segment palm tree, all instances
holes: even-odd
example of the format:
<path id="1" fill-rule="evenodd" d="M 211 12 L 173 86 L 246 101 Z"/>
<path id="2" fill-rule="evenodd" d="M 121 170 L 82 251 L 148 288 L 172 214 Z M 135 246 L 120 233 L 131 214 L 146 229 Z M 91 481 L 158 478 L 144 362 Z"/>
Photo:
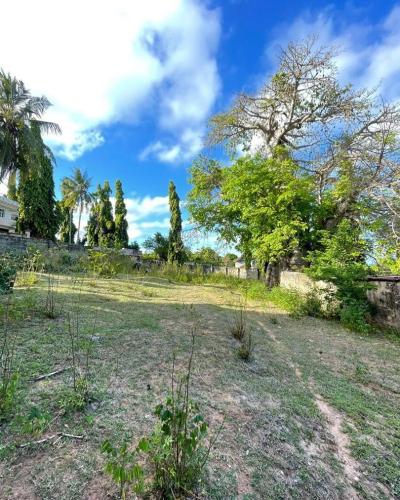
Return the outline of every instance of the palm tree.
<path id="1" fill-rule="evenodd" d="M 55 123 L 44 121 L 39 119 L 51 105 L 46 97 L 33 97 L 23 83 L 0 69 L 0 182 L 7 175 L 22 169 L 24 164 L 23 159 L 24 154 L 33 152 L 42 148 L 43 144 L 40 135 L 37 131 L 44 132 L 61 133 L 60 127 Z"/>
<path id="2" fill-rule="evenodd" d="M 91 178 L 89 178 L 86 172 L 81 172 L 80 168 L 75 168 L 72 177 L 65 177 L 62 181 L 62 185 L 61 187 L 65 206 L 69 208 L 70 212 L 70 225 L 72 225 L 72 216 L 74 208 L 79 210 L 77 238 L 78 244 L 80 241 L 80 232 L 81 218 L 83 210 L 88 208 L 94 199 L 94 195 L 89 192 L 91 184 Z M 71 239 L 71 232 L 70 234 L 70 241 Z"/>

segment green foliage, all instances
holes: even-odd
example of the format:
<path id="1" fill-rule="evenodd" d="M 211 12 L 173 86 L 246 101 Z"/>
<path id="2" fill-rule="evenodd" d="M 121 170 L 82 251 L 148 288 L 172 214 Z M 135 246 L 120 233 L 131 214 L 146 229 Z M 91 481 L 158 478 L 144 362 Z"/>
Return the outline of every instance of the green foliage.
<path id="1" fill-rule="evenodd" d="M 62 202 L 58 202 L 59 226 L 59 237 L 61 242 L 66 244 L 73 243 L 77 229 L 73 221 L 73 210 L 66 205 L 64 200 L 60 201 Z"/>
<path id="2" fill-rule="evenodd" d="M 192 253 L 191 260 L 198 263 L 210 264 L 217 265 L 221 264 L 222 259 L 217 252 L 213 249 L 209 247 L 204 247 Z"/>
<path id="3" fill-rule="evenodd" d="M 186 372 L 180 379 L 176 380 L 174 355 L 171 382 L 171 390 L 164 403 L 158 404 L 154 412 L 158 420 L 154 430 L 148 437 L 143 437 L 139 442 L 135 450 L 130 451 L 126 439 L 120 447 L 113 446 L 107 439 L 102 446 L 102 450 L 107 456 L 106 471 L 120 487 L 120 497 L 125 499 L 128 488 L 132 488 L 136 493 L 143 493 L 145 486 L 144 468 L 138 464 L 138 454 L 143 453 L 147 455 L 152 474 L 153 484 L 152 488 L 160 498 L 174 498 L 191 494 L 198 484 L 215 440 L 211 441 L 205 447 L 205 442 L 208 432 L 208 425 L 204 418 L 199 412 L 198 404 L 190 399 L 190 384 L 195 338 L 197 323 L 193 321 L 191 333 L 192 337 L 192 345 Z"/>
<path id="4" fill-rule="evenodd" d="M 184 247 L 182 239 L 182 221 L 180 207 L 180 200 L 174 184 L 171 180 L 169 186 L 169 197 L 170 219 L 169 248 L 168 246 L 168 259 L 169 263 L 182 263 L 184 259 Z"/>
<path id="5" fill-rule="evenodd" d="M 213 442 L 209 443 L 207 447 L 203 444 L 208 433 L 208 424 L 200 413 L 198 405 L 190 399 L 190 383 L 196 326 L 194 324 L 192 332 L 192 346 L 186 373 L 180 380 L 175 381 L 175 359 L 173 365 L 171 383 L 171 392 L 163 404 L 156 405 L 155 413 L 159 421 L 150 437 L 141 441 L 141 448 L 149 454 L 151 464 L 154 470 L 154 486 L 163 498 L 175 498 L 180 494 L 188 494 L 197 484 L 207 461 Z"/>
<path id="6" fill-rule="evenodd" d="M 116 248 L 126 248 L 129 242 L 128 233 L 128 223 L 126 219 L 127 212 L 124 200 L 124 194 L 122 188 L 121 180 L 117 180 L 115 186 L 115 244 Z"/>
<path id="7" fill-rule="evenodd" d="M 29 411 L 28 415 L 21 421 L 22 432 L 36 437 L 42 434 L 47 427 L 51 419 L 49 412 L 43 412 L 36 406 L 32 406 Z"/>
<path id="8" fill-rule="evenodd" d="M 137 462 L 137 448 L 133 451 L 129 451 L 128 447 L 129 443 L 126 439 L 119 447 L 113 446 L 109 440 L 105 440 L 102 445 L 101 450 L 107 457 L 107 460 L 105 470 L 119 487 L 119 495 L 122 500 L 126 498 L 128 491 L 131 490 L 137 494 L 144 492 L 144 472 L 142 468 Z M 138 447 L 140 450 L 140 442 Z"/>
<path id="9" fill-rule="evenodd" d="M 18 201 L 17 189 L 17 185 L 16 172 L 14 172 L 9 175 L 8 184 L 7 197 L 12 200 L 17 201 Z"/>
<path id="10" fill-rule="evenodd" d="M 19 204 L 19 209 L 17 227 L 20 232 L 30 231 L 31 236 L 46 239 L 54 240 L 58 227 L 58 219 L 55 199 L 53 173 L 53 159 L 50 152 L 42 142 L 42 149 L 28 150 L 25 154 L 26 167 L 20 172 L 17 196 Z M 41 140 L 39 128 L 34 128 L 37 138 L 39 144 Z"/>
<path id="11" fill-rule="evenodd" d="M 68 388 L 62 390 L 59 399 L 59 404 L 64 413 L 67 414 L 75 412 L 84 410 L 87 404 L 88 400 L 88 390 L 87 383 L 85 379 L 78 378 L 74 389 Z"/>
<path id="12" fill-rule="evenodd" d="M 78 231 L 77 243 L 80 244 L 80 232 L 81 218 L 83 210 L 88 208 L 92 201 L 93 195 L 89 192 L 91 181 L 86 172 L 81 172 L 80 168 L 75 168 L 72 177 L 65 177 L 62 181 L 61 189 L 63 194 L 63 204 L 71 210 L 78 210 L 78 222 L 77 233 Z M 69 242 L 72 243 L 73 239 Z"/>
<path id="13" fill-rule="evenodd" d="M 0 254 L 0 295 L 9 292 L 12 288 L 16 275 L 17 269 L 15 261 L 12 255 L 7 253 L 3 253 L 5 254 Z"/>
<path id="14" fill-rule="evenodd" d="M 110 202 L 111 189 L 108 181 L 105 181 L 102 188 L 98 192 L 98 217 L 99 231 L 98 242 L 100 247 L 113 247 L 115 242 L 114 238 L 115 234 L 115 226 L 111 201 Z"/>
<path id="15" fill-rule="evenodd" d="M 355 299 L 346 299 L 340 311 L 340 320 L 343 325 L 347 328 L 354 331 L 361 333 L 370 333 L 372 328 L 368 321 L 370 314 L 370 308 L 367 302 Z"/>
<path id="16" fill-rule="evenodd" d="M 191 169 L 191 182 L 194 186 L 188 196 L 188 208 L 194 221 L 206 229 L 217 231 L 224 240 L 233 243 L 239 242 L 238 247 L 245 256 L 250 255 L 257 258 L 260 262 L 277 261 L 283 257 L 291 254 L 296 248 L 306 246 L 312 238 L 308 223 L 314 211 L 314 204 L 311 179 L 304 174 L 300 175 L 299 168 L 283 150 L 277 150 L 276 154 L 271 158 L 245 156 L 238 159 L 229 167 L 221 167 L 211 160 L 204 160 L 196 162 Z"/>
<path id="17" fill-rule="evenodd" d="M 163 261 L 168 261 L 168 254 L 169 242 L 168 238 L 164 237 L 161 233 L 158 232 L 151 238 L 146 239 L 143 245 L 144 248 L 153 252 L 156 258 Z"/>
<path id="18" fill-rule="evenodd" d="M 98 247 L 99 245 L 100 226 L 99 223 L 99 211 L 100 207 L 97 196 L 101 190 L 101 186 L 99 184 L 95 197 L 97 197 L 93 201 L 91 207 L 88 221 L 86 229 L 87 244 L 91 247 Z"/>
<path id="19" fill-rule="evenodd" d="M 236 254 L 232 253 L 227 253 L 222 259 L 224 265 L 229 266 L 233 266 L 238 258 L 238 257 Z"/>
<path id="20" fill-rule="evenodd" d="M 8 369 L 2 367 L 2 371 L 0 383 L 0 422 L 4 421 L 8 419 L 12 413 L 14 406 L 15 401 L 15 397 L 17 392 L 19 377 L 18 373 L 9 371 Z M 3 363 L 5 360 L 0 359 Z"/>
<path id="21" fill-rule="evenodd" d="M 88 258 L 85 253 L 77 251 L 70 251 L 59 248 L 52 248 L 47 253 L 45 257 L 44 270 L 50 273 L 78 273 L 88 271 Z"/>
<path id="22" fill-rule="evenodd" d="M 336 296 L 341 305 L 339 315 L 342 322 L 346 327 L 362 332 L 367 332 L 370 328 L 367 323 L 369 311 L 369 307 L 366 298 L 366 291 L 370 286 L 366 280 L 370 269 L 365 263 L 365 257 L 368 247 L 366 241 L 362 238 L 360 229 L 348 220 L 343 220 L 337 227 L 334 234 L 324 233 L 322 237 L 322 249 L 313 252 L 310 257 L 311 265 L 308 273 L 313 279 L 323 280 L 333 283 L 336 287 Z"/>
<path id="23" fill-rule="evenodd" d="M 20 287 L 24 287 L 29 288 L 33 286 L 39 282 L 39 279 L 35 272 L 30 271 L 24 272 L 26 271 L 18 272 L 16 284 Z"/>
<path id="24" fill-rule="evenodd" d="M 88 268 L 100 276 L 107 277 L 111 277 L 123 272 L 128 272 L 133 270 L 133 263 L 128 256 L 121 255 L 118 250 L 104 248 L 101 250 L 88 250 Z"/>
<path id="25" fill-rule="evenodd" d="M 68 313 L 67 329 L 70 342 L 70 348 L 72 376 L 72 387 L 67 389 L 62 392 L 59 402 L 61 407 L 65 413 L 83 410 L 91 398 L 91 368 L 90 364 L 94 350 L 94 343 L 93 339 L 94 327 L 88 329 L 81 325 L 80 314 L 79 308 L 76 311 L 76 316 L 73 321 Z"/>
<path id="26" fill-rule="evenodd" d="M 8 174 L 12 174 L 18 171 L 23 172 L 27 167 L 31 168 L 32 164 L 27 165 L 26 156 L 27 150 L 32 158 L 43 153 L 43 143 L 40 134 L 44 132 L 50 132 L 61 133 L 58 124 L 40 120 L 42 116 L 50 106 L 50 102 L 44 97 L 31 96 L 29 91 L 25 86 L 23 82 L 0 70 L 0 182 Z"/>
<path id="27" fill-rule="evenodd" d="M 127 245 L 127 248 L 137 251 L 140 251 L 140 247 L 138 242 L 136 240 L 134 241 L 133 242 L 133 243 Z"/>
<path id="28" fill-rule="evenodd" d="M 248 330 L 247 323 L 247 312 L 246 301 L 240 302 L 239 307 L 234 311 L 233 318 L 232 322 L 230 326 L 230 330 L 233 337 L 237 340 L 242 341 L 246 334 L 247 328 Z"/>
<path id="29" fill-rule="evenodd" d="M 17 390 L 19 378 L 18 372 L 15 366 L 15 350 L 17 339 L 16 333 L 10 327 L 11 317 L 10 310 L 12 305 L 9 297 L 4 308 L 4 314 L 0 314 L 2 320 L 0 326 L 0 423 L 8 419 L 13 411 L 15 398 Z"/>
<path id="30" fill-rule="evenodd" d="M 304 297 L 300 293 L 295 290 L 282 287 L 274 287 L 266 293 L 266 299 L 270 302 L 274 304 L 281 309 L 289 312 L 293 317 L 298 317 L 304 314 L 304 307 L 305 301 Z"/>
<path id="31" fill-rule="evenodd" d="M 44 270 L 46 258 L 44 253 L 40 250 L 34 245 L 28 245 L 26 252 L 24 255 L 23 264 L 23 270 L 30 272 L 41 272 Z"/>
<path id="32" fill-rule="evenodd" d="M 199 411 L 198 405 L 186 397 L 184 387 L 180 386 L 175 394 L 168 396 L 165 402 L 156 407 L 155 413 L 159 420 L 158 425 L 150 437 L 147 444 L 141 446 L 148 446 L 151 462 L 154 468 L 154 479 L 156 488 L 164 498 L 175 498 L 178 493 L 191 491 L 198 481 L 200 477 L 208 456 L 208 450 L 203 444 L 208 432 L 208 425 Z"/>
<path id="33" fill-rule="evenodd" d="M 376 263 L 373 267 L 373 271 L 374 271 L 378 274 L 383 273 L 387 274 L 400 275 L 400 246 L 399 242 L 393 242 L 388 239 L 384 240 L 380 240 L 376 242 Z"/>
<path id="34" fill-rule="evenodd" d="M 237 350 L 238 357 L 243 360 L 248 362 L 251 358 L 254 350 L 254 346 L 252 334 L 251 329 L 247 329 L 242 339 L 241 340 L 240 345 Z"/>

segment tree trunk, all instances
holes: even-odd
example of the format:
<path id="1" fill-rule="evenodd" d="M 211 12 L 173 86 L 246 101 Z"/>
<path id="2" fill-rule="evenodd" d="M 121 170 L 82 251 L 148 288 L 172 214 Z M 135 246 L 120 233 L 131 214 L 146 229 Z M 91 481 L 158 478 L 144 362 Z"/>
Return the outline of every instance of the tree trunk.
<path id="1" fill-rule="evenodd" d="M 69 245 L 73 244 L 72 243 L 72 223 L 73 211 L 74 210 L 70 209 L 70 213 L 69 230 Z"/>
<path id="2" fill-rule="evenodd" d="M 78 223 L 78 230 L 77 243 L 80 244 L 80 233 L 81 217 L 83 208 L 81 204 L 80 206 L 79 216 Z"/>
<path id="3" fill-rule="evenodd" d="M 266 284 L 268 288 L 273 288 L 274 286 L 278 286 L 280 282 L 280 267 L 279 263 L 275 263 L 269 262 L 267 265 L 265 278 Z"/>

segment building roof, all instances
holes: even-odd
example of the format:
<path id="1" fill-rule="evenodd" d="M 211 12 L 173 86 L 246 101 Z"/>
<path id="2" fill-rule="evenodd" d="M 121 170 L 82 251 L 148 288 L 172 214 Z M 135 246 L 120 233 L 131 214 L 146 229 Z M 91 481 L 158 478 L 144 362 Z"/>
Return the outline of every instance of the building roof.
<path id="1" fill-rule="evenodd" d="M 0 195 L 0 205 L 13 210 L 18 210 L 19 204 L 19 203 L 15 201 L 10 199 L 5 196 Z"/>

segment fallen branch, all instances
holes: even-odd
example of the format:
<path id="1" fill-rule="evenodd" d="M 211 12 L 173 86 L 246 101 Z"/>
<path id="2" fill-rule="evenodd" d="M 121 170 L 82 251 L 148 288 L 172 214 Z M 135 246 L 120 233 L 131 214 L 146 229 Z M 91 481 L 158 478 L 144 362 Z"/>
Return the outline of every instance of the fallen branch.
<path id="1" fill-rule="evenodd" d="M 85 437 L 84 436 L 78 435 L 69 434 L 69 433 L 58 432 L 58 433 L 36 441 L 32 441 L 18 445 L 19 448 L 22 448 L 27 447 L 33 445 L 39 445 L 57 438 L 52 444 L 56 444 L 62 437 L 64 437 L 81 440 Z"/>
<path id="2" fill-rule="evenodd" d="M 60 369 L 37 377 L 32 380 L 35 382 L 49 378 L 64 372 L 72 368 L 70 367 L 67 367 Z"/>

